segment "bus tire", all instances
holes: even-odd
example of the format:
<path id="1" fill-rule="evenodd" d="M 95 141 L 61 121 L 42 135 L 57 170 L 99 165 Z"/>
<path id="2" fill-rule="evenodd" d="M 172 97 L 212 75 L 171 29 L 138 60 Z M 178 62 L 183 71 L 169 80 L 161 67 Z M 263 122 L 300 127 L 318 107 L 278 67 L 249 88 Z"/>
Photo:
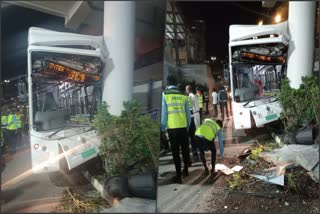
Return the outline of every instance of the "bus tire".
<path id="1" fill-rule="evenodd" d="M 63 171 L 52 172 L 48 174 L 50 180 L 53 185 L 59 187 L 68 187 L 84 185 L 88 184 L 89 182 L 84 176 L 80 170 L 72 170 L 71 172 L 67 172 Z"/>

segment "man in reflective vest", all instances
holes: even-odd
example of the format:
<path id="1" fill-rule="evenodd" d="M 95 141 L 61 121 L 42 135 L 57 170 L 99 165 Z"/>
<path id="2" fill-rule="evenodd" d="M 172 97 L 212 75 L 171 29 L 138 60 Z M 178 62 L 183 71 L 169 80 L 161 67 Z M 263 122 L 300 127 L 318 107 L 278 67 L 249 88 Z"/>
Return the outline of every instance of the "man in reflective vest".
<path id="1" fill-rule="evenodd" d="M 15 153 L 16 152 L 16 148 L 17 138 L 16 136 L 18 127 L 17 117 L 15 113 L 14 113 L 12 108 L 9 109 L 10 113 L 8 115 L 7 132 L 7 136 L 9 149 L 11 153 Z"/>
<path id="2" fill-rule="evenodd" d="M 202 120 L 203 108 L 204 98 L 203 100 L 203 95 L 200 90 L 201 89 L 197 89 L 197 95 L 199 106 L 200 122 L 200 124 L 202 124 Z"/>
<path id="3" fill-rule="evenodd" d="M 22 141 L 22 124 L 23 124 L 22 120 L 23 116 L 20 112 L 19 109 L 16 109 L 16 113 L 17 129 L 17 134 L 16 136 L 17 140 L 17 144 L 20 144 L 21 146 L 25 144 Z"/>
<path id="4" fill-rule="evenodd" d="M 211 176 L 215 176 L 215 172 L 216 152 L 216 148 L 214 142 L 216 136 L 218 136 L 220 154 L 222 158 L 224 155 L 224 149 L 222 133 L 223 124 L 221 120 L 213 121 L 215 120 L 209 119 L 205 119 L 203 124 L 197 129 L 195 134 L 196 136 L 196 141 L 198 145 L 198 147 L 200 151 L 200 155 L 203 165 L 205 169 L 205 174 L 208 175 L 209 173 L 209 168 L 206 163 L 205 154 L 205 150 L 210 150 L 211 152 L 211 166 L 212 164 L 211 172 Z"/>
<path id="5" fill-rule="evenodd" d="M 206 110 L 205 114 L 209 114 L 209 109 L 208 105 L 209 101 L 208 89 L 207 88 L 203 94 L 204 96 L 204 101 L 206 104 Z"/>
<path id="6" fill-rule="evenodd" d="M 4 144 L 6 140 L 6 134 L 8 118 L 7 112 L 8 112 L 7 110 L 3 110 L 1 117 L 1 146 L 4 146 Z"/>
<path id="7" fill-rule="evenodd" d="M 188 167 L 191 162 L 190 157 L 189 145 L 188 138 L 188 130 L 190 123 L 190 113 L 188 100 L 186 96 L 175 86 L 170 85 L 163 93 L 162 100 L 161 125 L 161 131 L 164 132 L 167 128 L 170 143 L 177 176 L 176 175 L 175 182 L 181 184 L 182 182 L 181 161 L 180 156 L 180 146 L 181 148 L 184 165 L 184 169 L 183 172 L 184 176 L 188 176 Z"/>

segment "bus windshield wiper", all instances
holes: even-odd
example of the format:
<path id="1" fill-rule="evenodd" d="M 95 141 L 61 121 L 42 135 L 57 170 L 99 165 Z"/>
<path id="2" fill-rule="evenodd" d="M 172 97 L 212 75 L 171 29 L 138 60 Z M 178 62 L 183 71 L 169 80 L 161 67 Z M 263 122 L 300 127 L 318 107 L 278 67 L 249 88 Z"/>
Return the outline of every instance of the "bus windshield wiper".
<path id="1" fill-rule="evenodd" d="M 69 125 L 66 125 L 60 129 L 49 135 L 46 137 L 50 138 L 55 135 L 61 131 L 67 129 L 65 128 L 80 127 L 91 127 L 90 131 L 91 130 L 94 128 L 90 125 L 73 125 L 67 124 Z"/>

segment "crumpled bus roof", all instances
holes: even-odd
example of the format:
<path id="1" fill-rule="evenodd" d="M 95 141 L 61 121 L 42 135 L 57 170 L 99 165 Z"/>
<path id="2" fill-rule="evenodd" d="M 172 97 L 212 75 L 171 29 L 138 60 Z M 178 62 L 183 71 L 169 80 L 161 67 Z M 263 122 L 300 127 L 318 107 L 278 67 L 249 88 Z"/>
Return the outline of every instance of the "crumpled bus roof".
<path id="1" fill-rule="evenodd" d="M 28 44 L 29 46 L 33 45 L 38 46 L 64 46 L 64 45 L 68 46 L 72 45 L 77 46 L 90 46 L 96 49 L 99 49 L 104 59 L 107 55 L 107 49 L 103 36 L 95 36 L 79 34 L 62 32 L 54 31 L 46 29 L 36 27 L 32 27 L 30 28 L 29 29 L 28 40 Z"/>
<path id="2" fill-rule="evenodd" d="M 289 40 L 288 26 L 288 22 L 286 21 L 278 24 L 268 25 L 260 25 L 262 26 L 256 25 L 230 25 L 229 30 L 229 42 L 242 41 L 242 40 L 251 39 L 251 38 L 266 35 L 276 34 L 280 36 L 281 36 L 287 40 Z"/>

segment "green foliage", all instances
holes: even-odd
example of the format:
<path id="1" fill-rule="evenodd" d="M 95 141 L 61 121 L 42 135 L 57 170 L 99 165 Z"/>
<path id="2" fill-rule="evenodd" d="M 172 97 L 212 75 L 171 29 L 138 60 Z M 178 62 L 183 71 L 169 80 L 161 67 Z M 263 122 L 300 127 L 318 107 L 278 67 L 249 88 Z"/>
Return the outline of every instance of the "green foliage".
<path id="1" fill-rule="evenodd" d="M 294 175 L 291 173 L 287 173 L 286 175 L 289 188 L 295 191 L 297 191 L 297 184 L 296 184 Z"/>
<path id="2" fill-rule="evenodd" d="M 240 186 L 241 182 L 241 178 L 240 173 L 237 173 L 233 174 L 233 175 L 232 179 L 227 179 L 227 181 L 229 185 L 229 186 L 233 191 L 236 187 Z"/>
<path id="3" fill-rule="evenodd" d="M 290 87 L 288 79 L 285 79 L 282 84 L 280 92 L 278 94 L 278 98 L 280 103 L 283 110 L 281 116 L 281 120 L 283 121 L 286 131 L 294 131 L 298 129 L 300 125 L 304 124 L 306 122 L 315 122 L 319 125 L 319 114 L 318 110 L 319 106 L 319 90 L 318 77 L 314 75 L 313 76 L 307 77 L 302 78 L 302 83 L 299 89 L 294 89 Z"/>
<path id="4" fill-rule="evenodd" d="M 132 168 L 142 172 L 146 168 L 150 168 L 157 169 L 159 144 L 159 122 L 152 119 L 150 115 L 142 115 L 143 111 L 142 105 L 136 101 L 124 102 L 124 109 L 119 117 L 109 114 L 107 103 L 103 103 L 99 108 L 94 121 L 95 128 L 100 136 L 102 141 L 100 148 L 100 154 L 105 160 L 105 167 L 108 175 L 127 174 Z"/>
<path id="5" fill-rule="evenodd" d="M 251 159 L 256 161 L 260 159 L 259 154 L 264 151 L 264 146 L 260 145 L 256 148 L 254 149 L 252 149 L 252 154 L 248 157 Z"/>

